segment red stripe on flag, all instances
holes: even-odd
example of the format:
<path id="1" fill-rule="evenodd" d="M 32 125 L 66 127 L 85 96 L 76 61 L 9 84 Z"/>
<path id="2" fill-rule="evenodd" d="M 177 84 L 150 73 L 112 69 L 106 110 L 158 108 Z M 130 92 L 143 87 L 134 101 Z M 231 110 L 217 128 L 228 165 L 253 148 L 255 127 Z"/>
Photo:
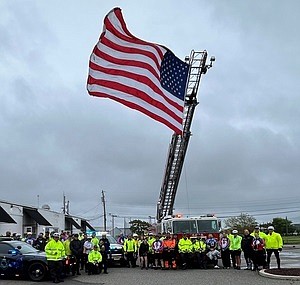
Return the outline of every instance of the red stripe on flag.
<path id="1" fill-rule="evenodd" d="M 105 93 L 97 92 L 91 92 L 90 94 L 94 96 L 99 97 L 108 98 L 118 102 L 133 109 L 137 110 L 147 115 L 153 119 L 162 123 L 167 126 L 171 129 L 177 134 L 181 134 L 182 132 L 183 131 L 172 124 L 167 120 L 153 113 L 137 104 L 130 102 L 127 101 L 118 97 L 112 96 Z"/>
<path id="2" fill-rule="evenodd" d="M 93 78 L 94 77 L 90 76 L 89 75 L 88 84 L 93 84 L 101 86 L 120 91 L 124 93 L 129 94 L 146 102 L 150 105 L 161 110 L 167 114 L 175 120 L 180 123 L 182 123 L 182 119 L 177 116 L 169 109 L 163 104 L 139 89 L 129 86 L 125 85 L 121 83 L 112 81 Z"/>
<path id="3" fill-rule="evenodd" d="M 96 64 L 92 62 L 91 61 L 89 67 L 93 70 L 100 71 L 104 73 L 114 75 L 121 76 L 135 80 L 144 84 L 150 87 L 154 92 L 162 97 L 171 105 L 175 108 L 182 112 L 183 112 L 183 106 L 180 105 L 170 99 L 164 95 L 164 94 L 159 87 L 152 82 L 149 78 L 143 75 L 139 74 L 132 73 L 127 71 L 110 68 L 105 68 Z"/>
<path id="4" fill-rule="evenodd" d="M 108 30 L 118 37 L 126 41 L 137 44 L 149 46 L 153 47 L 157 51 L 161 58 L 163 57 L 163 53 L 162 52 L 158 47 L 158 45 L 148 42 L 147 42 L 136 37 L 129 32 L 126 26 L 126 24 L 121 13 L 121 10 L 118 8 L 115 9 L 115 14 L 120 22 L 124 31 L 128 36 L 126 36 L 120 33 L 114 26 L 111 22 L 108 17 L 106 19 L 105 17 L 104 23 L 106 27 L 107 31 Z"/>
<path id="5" fill-rule="evenodd" d="M 99 50 L 97 46 L 95 46 L 94 50 L 94 54 L 101 58 L 102 58 L 108 61 L 117 65 L 124 66 L 125 69 L 127 65 L 128 66 L 131 66 L 143 68 L 149 70 L 158 80 L 160 79 L 158 73 L 157 75 L 157 71 L 152 66 L 147 63 L 139 61 L 133 60 L 129 60 L 116 58 L 111 55 L 109 55 Z"/>
<path id="6" fill-rule="evenodd" d="M 87 86 L 89 94 L 95 96 L 109 98 L 121 103 L 124 105 L 137 110 L 164 124 L 173 130 L 178 134 L 182 133 L 182 117 L 183 117 L 184 103 L 180 104 L 180 100 L 162 87 L 160 79 L 161 73 L 161 65 L 165 53 L 167 49 L 159 45 L 147 42 L 137 38 L 130 33 L 127 28 L 120 9 L 116 8 L 104 18 L 104 32 L 101 34 L 98 45 L 94 48 L 89 65 L 91 74 L 88 77 Z M 165 84 L 166 78 L 164 75 L 163 79 Z M 93 55 L 100 59 L 93 58 Z"/>
<path id="7" fill-rule="evenodd" d="M 122 46 L 115 43 L 104 37 L 103 37 L 101 41 L 102 44 L 107 46 L 117 51 L 130 54 L 138 54 L 143 55 L 148 57 L 154 61 L 158 70 L 160 69 L 160 65 L 155 55 L 152 53 L 148 51 L 142 50 L 137 48 L 129 47 Z M 162 61 L 162 58 L 161 59 Z"/>

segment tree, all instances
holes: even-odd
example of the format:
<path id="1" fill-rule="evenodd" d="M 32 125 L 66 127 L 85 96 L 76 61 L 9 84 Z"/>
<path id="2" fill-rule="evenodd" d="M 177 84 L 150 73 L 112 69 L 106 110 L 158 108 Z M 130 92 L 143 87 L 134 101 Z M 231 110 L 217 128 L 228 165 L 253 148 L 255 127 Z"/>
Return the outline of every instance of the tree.
<path id="1" fill-rule="evenodd" d="M 151 223 L 150 225 L 148 222 L 136 219 L 137 220 L 130 221 L 129 224 L 131 225 L 130 228 L 131 232 L 140 235 L 145 232 L 148 231 L 148 228 L 151 227 Z"/>
<path id="2" fill-rule="evenodd" d="M 277 218 L 273 218 L 272 224 L 274 227 L 276 232 L 280 233 L 281 234 L 288 234 L 289 232 L 293 232 L 295 231 L 295 227 L 292 225 L 292 221 L 291 221 L 286 218 L 286 219 L 278 217 Z"/>
<path id="3" fill-rule="evenodd" d="M 241 213 L 240 215 L 235 217 L 231 217 L 225 220 L 224 221 L 226 226 L 232 228 L 236 229 L 240 232 L 242 232 L 246 228 L 251 230 L 254 228 L 257 223 L 256 224 L 256 219 L 252 216 L 246 213 Z"/>

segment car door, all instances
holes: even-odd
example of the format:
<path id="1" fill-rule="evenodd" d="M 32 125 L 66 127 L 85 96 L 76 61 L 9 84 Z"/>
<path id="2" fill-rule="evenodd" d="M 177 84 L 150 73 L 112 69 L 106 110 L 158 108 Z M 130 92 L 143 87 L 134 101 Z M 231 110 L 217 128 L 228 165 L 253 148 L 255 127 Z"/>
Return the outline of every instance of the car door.
<path id="1" fill-rule="evenodd" d="M 0 274 L 3 276 L 17 276 L 21 274 L 22 270 L 22 257 L 18 249 L 15 249 L 12 245 L 8 244 L 10 243 L 0 242 Z"/>

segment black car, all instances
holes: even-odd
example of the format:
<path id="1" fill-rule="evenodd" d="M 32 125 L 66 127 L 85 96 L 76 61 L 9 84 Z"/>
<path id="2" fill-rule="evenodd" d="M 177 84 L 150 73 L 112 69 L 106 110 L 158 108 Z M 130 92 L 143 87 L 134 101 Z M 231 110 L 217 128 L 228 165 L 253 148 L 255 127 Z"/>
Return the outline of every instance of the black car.
<path id="1" fill-rule="evenodd" d="M 23 277 L 28 278 L 33 281 L 41 281 L 47 276 L 48 272 L 48 268 L 47 263 L 46 256 L 45 252 L 40 251 L 34 248 L 30 245 L 24 242 L 20 241 L 11 240 L 9 241 L 0 241 L 0 277 Z"/>

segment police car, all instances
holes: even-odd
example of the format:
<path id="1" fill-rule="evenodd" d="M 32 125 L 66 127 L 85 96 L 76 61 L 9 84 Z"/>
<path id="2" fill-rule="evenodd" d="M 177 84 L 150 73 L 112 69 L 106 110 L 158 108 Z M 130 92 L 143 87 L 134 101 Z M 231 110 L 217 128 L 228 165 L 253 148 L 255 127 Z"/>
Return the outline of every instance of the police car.
<path id="1" fill-rule="evenodd" d="M 47 262 L 45 252 L 39 251 L 30 245 L 26 243 L 21 241 L 11 240 L 2 240 L 0 243 L 0 278 L 19 277 L 23 277 L 28 278 L 33 281 L 40 281 L 44 279 L 48 273 Z"/>

